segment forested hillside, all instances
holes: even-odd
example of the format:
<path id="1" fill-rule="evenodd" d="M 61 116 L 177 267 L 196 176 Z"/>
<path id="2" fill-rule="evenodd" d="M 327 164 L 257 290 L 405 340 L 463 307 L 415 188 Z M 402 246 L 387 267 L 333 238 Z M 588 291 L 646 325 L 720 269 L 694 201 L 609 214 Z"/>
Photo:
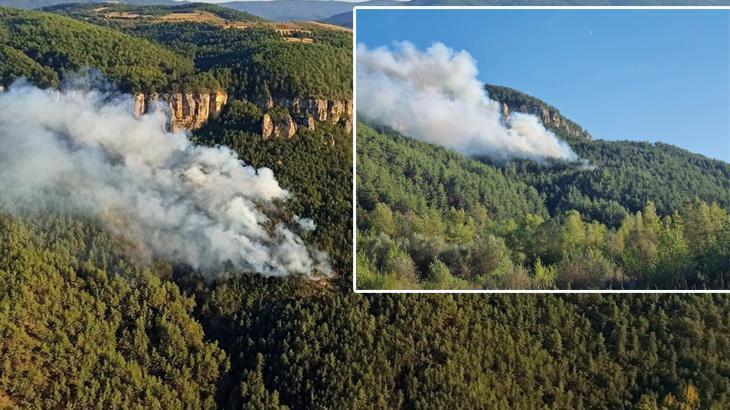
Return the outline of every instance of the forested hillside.
<path id="1" fill-rule="evenodd" d="M 127 35 L 118 31 L 83 23 L 64 17 L 51 14 L 0 8 L 0 41 L 4 47 L 13 49 L 13 59 L 0 61 L 0 74 L 5 86 L 11 77 L 10 73 L 39 79 L 45 85 L 57 85 L 59 78 L 89 68 L 98 69 L 108 78 L 116 83 L 125 91 L 145 89 L 156 90 L 203 86 L 217 86 L 212 78 L 197 75 L 192 61 L 143 39 Z M 50 75 L 52 70 L 57 76 Z"/>
<path id="2" fill-rule="evenodd" d="M 588 170 L 573 167 L 557 165 L 547 168 L 527 163 L 516 163 L 508 169 L 508 173 L 532 185 L 545 196 L 548 207 L 555 212 L 575 209 L 591 218 L 612 226 L 618 226 L 626 214 L 640 210 L 648 201 L 652 201 L 660 214 L 667 215 L 678 209 L 682 204 L 697 197 L 709 203 L 713 202 L 725 209 L 730 209 L 730 164 L 708 158 L 668 144 L 628 141 L 598 141 L 579 141 L 572 145 L 578 155 L 589 163 Z"/>
<path id="3" fill-rule="evenodd" d="M 121 3 L 103 3 L 89 4 L 82 2 L 73 2 L 43 8 L 47 11 L 56 11 L 97 24 L 113 22 L 117 24 L 135 24 L 143 20 L 159 22 L 166 20 L 172 22 L 182 20 L 194 19 L 220 23 L 227 22 L 247 22 L 266 21 L 262 18 L 243 11 L 234 10 L 207 3 L 184 3 L 172 5 L 152 4 L 148 5 L 129 2 Z"/>
<path id="4" fill-rule="evenodd" d="M 728 287 L 730 268 L 730 165 L 664 144 L 574 140 L 573 147 L 591 166 L 557 162 L 548 166 L 527 161 L 513 162 L 502 167 L 473 159 L 402 136 L 389 129 L 374 129 L 361 122 L 358 127 L 358 286 L 363 289 L 387 288 L 468 289 L 511 288 L 568 289 L 603 288 L 714 289 Z"/>
<path id="5" fill-rule="evenodd" d="M 316 130 L 301 129 L 296 138 L 290 140 L 262 141 L 261 128 L 264 111 L 251 102 L 275 89 L 289 97 L 320 95 L 331 97 L 348 97 L 351 93 L 351 40 L 347 32 L 308 25 L 299 26 L 293 33 L 283 33 L 255 16 L 210 5 L 188 5 L 175 7 L 112 5 L 97 5 L 62 5 L 52 9 L 97 24 L 91 24 L 48 13 L 0 9 L 0 26 L 6 31 L 0 54 L 9 58 L 0 60 L 0 84 L 8 85 L 22 76 L 41 86 L 57 86 L 64 76 L 80 74 L 75 70 L 96 69 L 122 89 L 174 90 L 180 87 L 224 88 L 229 94 L 228 102 L 218 120 L 199 130 L 193 139 L 210 144 L 223 143 L 238 149 L 241 159 L 248 164 L 271 167 L 287 189 L 293 190 L 293 211 L 312 216 L 318 228 L 312 239 L 331 255 L 337 268 L 351 266 L 351 247 L 341 245 L 351 238 L 351 136 L 344 125 L 321 123 Z M 223 27 L 221 21 L 202 22 L 158 20 L 169 15 L 188 16 L 192 13 L 212 13 L 228 24 L 261 24 L 249 27 Z M 131 13 L 148 17 L 118 20 L 104 17 L 109 14 Z M 315 43 L 288 42 L 286 35 L 305 35 Z"/>
<path id="6" fill-rule="evenodd" d="M 194 4 L 174 7 L 110 5 L 100 8 L 96 5 L 62 5 L 47 10 L 102 25 L 109 26 L 163 45 L 194 60 L 197 68 L 214 74 L 235 97 L 256 100 L 271 96 L 301 96 L 340 99 L 352 98 L 352 79 L 346 68 L 352 63 L 350 32 L 310 23 L 273 24 L 249 14 L 211 5 Z"/>
<path id="7" fill-rule="evenodd" d="M 5 215 L 0 220 L 0 280 L 0 402 L 7 407 L 108 407 L 271 408 L 284 405 L 293 408 L 392 407 L 454 407 L 469 403 L 481 408 L 726 408 L 730 402 L 726 351 L 730 348 L 729 299 L 721 295 L 585 295 L 580 296 L 522 295 L 378 295 L 362 296 L 324 284 L 298 279 L 267 279 L 246 274 L 207 286 L 188 270 L 162 263 L 150 268 L 140 268 L 120 251 L 125 247 L 91 221 L 66 216 L 32 215 L 21 220 Z"/>
<path id="8" fill-rule="evenodd" d="M 6 86 L 16 79 L 24 76 L 37 85 L 46 87 L 56 85 L 60 82 L 55 71 L 38 63 L 21 51 L 15 49 L 0 43 L 0 85 Z"/>
<path id="9" fill-rule="evenodd" d="M 534 97 L 506 87 L 488 85 L 487 89 L 491 98 L 506 104 L 515 111 L 528 112 L 540 116 L 548 114 L 543 120 L 545 126 L 568 143 L 583 161 L 583 167 L 557 162 L 546 167 L 533 161 L 514 161 L 505 168 L 507 175 L 527 183 L 538 190 L 546 199 L 546 205 L 553 214 L 575 209 L 592 219 L 614 227 L 619 225 L 627 214 L 641 210 L 649 200 L 653 202 L 660 214 L 670 214 L 682 204 L 697 197 L 707 202 L 715 202 L 726 210 L 730 208 L 730 165 L 722 161 L 711 159 L 668 144 L 631 141 L 592 141 L 590 135 L 579 125 L 561 115 L 558 109 Z"/>
<path id="10" fill-rule="evenodd" d="M 3 55 L 10 55 L 0 62 L 0 79 L 6 87 L 11 79 L 21 75 L 37 79 L 41 85 L 57 85 L 60 77 L 91 67 L 97 69 L 124 90 L 167 91 L 227 87 L 237 98 L 260 99 L 271 95 L 325 97 L 335 99 L 351 98 L 352 79 L 346 68 L 351 62 L 351 40 L 348 32 L 306 23 L 288 26 L 279 26 L 263 22 L 255 16 L 210 5 L 188 5 L 172 7 L 113 5 L 72 5 L 52 7 L 47 10 L 93 23 L 87 24 L 51 14 L 0 8 L 0 37 Z"/>
<path id="11" fill-rule="evenodd" d="M 217 381 L 226 369 L 226 354 L 214 343 L 205 340 L 202 326 L 191 316 L 194 301 L 183 294 L 164 271 L 141 269 L 120 257 L 126 246 L 92 221 L 85 221 L 65 216 L 34 215 L 22 220 L 3 214 L 0 219 L 0 406 L 5 407 L 153 408 L 178 407 L 204 408 L 213 406 Z"/>

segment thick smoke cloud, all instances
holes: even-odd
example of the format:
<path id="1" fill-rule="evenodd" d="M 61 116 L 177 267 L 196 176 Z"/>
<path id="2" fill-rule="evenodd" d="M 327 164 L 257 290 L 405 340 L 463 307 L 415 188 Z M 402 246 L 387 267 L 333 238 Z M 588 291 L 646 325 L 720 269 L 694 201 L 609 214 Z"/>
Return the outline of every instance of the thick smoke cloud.
<path id="1" fill-rule="evenodd" d="M 568 145 L 546 130 L 535 116 L 518 113 L 511 114 L 508 119 L 502 118 L 498 103 L 489 99 L 482 83 L 477 78 L 477 66 L 473 58 L 465 51 L 456 52 L 441 43 L 435 43 L 423 52 L 409 42 L 395 43 L 393 48 L 368 49 L 364 44 L 357 44 L 357 109 L 362 118 L 389 126 L 411 137 L 450 148 L 467 155 L 489 157 L 496 160 L 519 158 L 539 160 L 550 159 L 576 160 L 577 156 Z"/>
<path id="2" fill-rule="evenodd" d="M 25 83 L 17 83 L 0 95 L 0 197 L 6 202 L 32 203 L 39 207 L 62 207 L 88 216 L 97 217 L 116 233 L 158 257 L 187 264 L 204 272 L 214 272 L 229 264 L 235 268 L 275 276 L 297 273 L 312 275 L 315 271 L 330 273 L 323 254 L 308 251 L 302 239 L 285 225 L 272 222 L 265 214 L 264 209 L 275 207 L 278 200 L 285 200 L 288 195 L 268 168 L 255 169 L 242 163 L 235 153 L 226 147 L 204 147 L 192 143 L 185 133 L 170 133 L 165 130 L 166 116 L 161 110 L 136 118 L 133 114 L 133 101 L 130 96 L 79 88 L 56 90 L 42 90 Z M 315 229 L 312 220 L 296 218 L 301 231 Z"/>

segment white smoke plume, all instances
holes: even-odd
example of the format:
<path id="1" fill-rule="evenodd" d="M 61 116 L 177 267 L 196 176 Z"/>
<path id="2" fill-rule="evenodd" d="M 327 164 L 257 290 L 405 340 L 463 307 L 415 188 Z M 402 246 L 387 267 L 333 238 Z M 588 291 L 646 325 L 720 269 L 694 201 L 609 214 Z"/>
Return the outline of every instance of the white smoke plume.
<path id="1" fill-rule="evenodd" d="M 478 72 L 475 60 L 465 51 L 455 51 L 440 43 L 435 43 L 423 52 L 409 42 L 400 42 L 389 48 L 368 49 L 363 43 L 357 45 L 357 109 L 362 118 L 389 126 L 406 135 L 427 142 L 441 145 L 467 155 L 489 157 L 496 160 L 519 158 L 539 160 L 551 159 L 576 160 L 577 156 L 568 145 L 546 129 L 535 116 L 518 113 L 511 114 L 508 119 L 502 118 L 498 103 L 488 98 L 483 83 L 476 78 Z"/>
<path id="2" fill-rule="evenodd" d="M 271 221 L 264 213 L 288 197 L 288 192 L 281 188 L 270 169 L 247 166 L 227 147 L 207 147 L 193 144 L 184 132 L 172 133 L 165 131 L 166 114 L 158 111 L 135 118 L 131 96 L 80 88 L 43 90 L 23 82 L 17 82 L 0 95 L 0 198 L 5 202 L 17 202 L 64 206 L 88 216 L 97 217 L 116 233 L 143 247 L 155 256 L 179 263 L 184 263 L 211 275 L 224 265 L 272 276 L 299 274 L 329 273 L 325 256 L 319 252 L 310 252 L 298 235 L 283 224 Z M 315 229 L 311 220 L 295 218 L 310 229 Z"/>

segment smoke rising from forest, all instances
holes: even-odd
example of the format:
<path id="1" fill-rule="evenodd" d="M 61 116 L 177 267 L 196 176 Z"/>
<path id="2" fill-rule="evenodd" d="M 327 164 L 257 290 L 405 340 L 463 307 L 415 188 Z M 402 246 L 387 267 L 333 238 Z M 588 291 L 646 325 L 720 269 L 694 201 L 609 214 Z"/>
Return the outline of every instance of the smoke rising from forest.
<path id="1" fill-rule="evenodd" d="M 389 48 L 370 49 L 362 43 L 357 45 L 357 109 L 362 118 L 389 126 L 406 135 L 427 142 L 441 145 L 467 155 L 488 157 L 497 160 L 519 158 L 539 160 L 552 159 L 575 160 L 577 156 L 568 145 L 546 129 L 536 116 L 514 112 L 507 119 L 501 116 L 499 104 L 489 98 L 484 88 L 484 84 L 477 79 L 477 64 L 467 51 L 455 51 L 440 43 L 435 43 L 425 50 L 419 50 L 412 43 L 400 42 Z"/>
<path id="2" fill-rule="evenodd" d="M 280 187 L 271 169 L 246 166 L 230 148 L 200 146 L 190 141 L 186 133 L 166 132 L 167 117 L 161 109 L 137 118 L 133 114 L 132 96 L 106 91 L 76 83 L 59 89 L 40 89 L 21 80 L 0 95 L 0 189 L 3 202 L 31 204 L 52 209 L 58 207 L 99 219 L 116 234 L 143 247 L 154 256 L 189 265 L 211 275 L 229 263 L 236 269 L 277 276 L 299 273 L 311 276 L 315 271 L 329 273 L 325 254 L 308 250 L 298 233 L 314 229 L 313 221 L 297 217 L 292 224 L 274 222 L 265 212 L 274 209 L 290 195 Z"/>

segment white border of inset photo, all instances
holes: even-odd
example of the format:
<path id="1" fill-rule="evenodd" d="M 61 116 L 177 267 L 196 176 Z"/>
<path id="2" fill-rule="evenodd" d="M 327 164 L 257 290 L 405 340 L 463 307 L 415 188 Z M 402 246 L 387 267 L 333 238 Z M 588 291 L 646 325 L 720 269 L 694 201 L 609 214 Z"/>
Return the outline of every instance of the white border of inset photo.
<path id="1" fill-rule="evenodd" d="M 352 232 L 352 260 L 353 292 L 361 294 L 385 294 L 389 293 L 418 294 L 558 294 L 591 294 L 595 293 L 632 294 L 709 294 L 714 293 L 723 294 L 730 293 L 730 289 L 726 290 L 660 290 L 642 289 L 630 290 L 549 290 L 507 289 L 479 290 L 456 290 L 452 289 L 434 290 L 369 290 L 357 288 L 357 183 L 357 70 L 356 59 L 357 37 L 357 10 L 513 10 L 698 10 L 730 10 L 730 6 L 581 6 L 354 6 L 353 11 L 353 47 L 352 51 L 353 81 L 353 162 L 352 199 L 353 203 L 352 216 L 353 221 Z"/>

